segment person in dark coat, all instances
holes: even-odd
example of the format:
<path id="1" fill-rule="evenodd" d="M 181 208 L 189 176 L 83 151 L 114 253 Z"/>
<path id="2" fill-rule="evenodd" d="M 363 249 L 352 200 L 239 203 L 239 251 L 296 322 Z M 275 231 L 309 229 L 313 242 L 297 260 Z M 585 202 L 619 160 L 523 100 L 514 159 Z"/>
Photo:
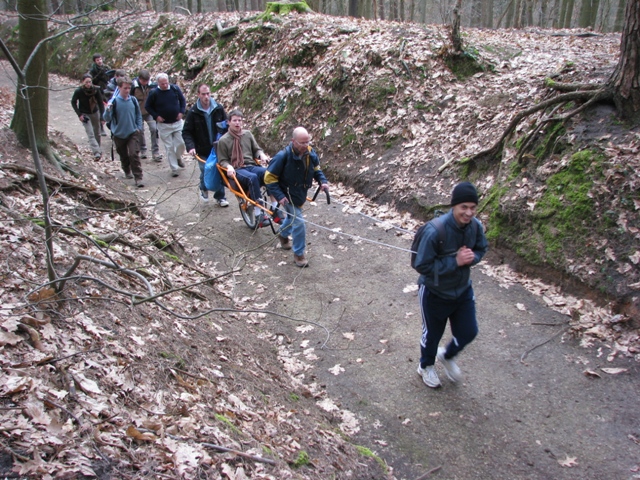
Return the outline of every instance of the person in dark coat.
<path id="1" fill-rule="evenodd" d="M 308 190 L 312 185 L 314 179 L 320 184 L 323 191 L 329 191 L 328 182 L 321 169 L 317 153 L 310 147 L 310 135 L 304 127 L 298 127 L 293 130 L 292 142 L 273 157 L 267 169 L 264 179 L 268 192 L 287 211 L 287 216 L 280 229 L 279 240 L 283 249 L 293 249 L 295 265 L 299 267 L 308 267 L 308 261 L 305 255 L 306 241 L 306 226 L 303 216 L 302 207 L 306 200 Z M 290 231 L 292 235 L 292 242 L 288 236 Z"/>
<path id="2" fill-rule="evenodd" d="M 470 277 L 471 267 L 481 261 L 487 250 L 487 241 L 482 224 L 475 218 L 478 202 L 478 195 L 475 187 L 470 182 L 462 182 L 454 187 L 451 199 L 451 210 L 437 220 L 444 226 L 443 239 L 433 221 L 427 224 L 418 246 L 414 265 L 420 276 L 418 281 L 422 318 L 422 334 L 420 342 L 421 356 L 417 371 L 428 387 L 437 388 L 442 385 L 435 369 L 436 359 L 441 363 L 449 379 L 454 382 L 461 381 L 461 372 L 454 359 L 478 334 L 475 305 L 475 298 Z M 449 320 L 453 338 L 446 347 L 438 347 L 445 330 Z"/>
<path id="3" fill-rule="evenodd" d="M 92 76 L 89 74 L 85 74 L 82 79 L 82 85 L 75 90 L 71 100 L 71 104 L 75 112 L 85 129 L 94 158 L 97 162 L 102 157 L 101 142 L 101 136 L 102 116 L 104 112 L 104 103 L 100 88 L 92 84 Z"/>
<path id="4" fill-rule="evenodd" d="M 198 86 L 198 99 L 191 109 L 187 113 L 182 131 L 182 135 L 187 151 L 190 155 L 197 155 L 206 160 L 220 137 L 227 132 L 227 117 L 223 107 L 212 98 L 209 87 L 204 83 Z M 209 196 L 204 181 L 204 163 L 198 162 L 200 169 L 200 183 L 199 187 L 200 197 L 203 202 L 209 202 Z M 224 185 L 220 190 L 214 193 L 214 198 L 220 207 L 227 207 L 229 204 L 225 197 Z"/>

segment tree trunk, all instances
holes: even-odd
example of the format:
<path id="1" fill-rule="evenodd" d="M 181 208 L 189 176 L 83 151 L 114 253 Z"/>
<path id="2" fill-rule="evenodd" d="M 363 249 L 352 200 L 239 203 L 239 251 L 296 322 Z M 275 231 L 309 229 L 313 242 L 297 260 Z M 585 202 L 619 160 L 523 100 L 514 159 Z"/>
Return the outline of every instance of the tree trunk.
<path id="1" fill-rule="evenodd" d="M 378 9 L 378 18 L 381 20 L 385 20 L 385 13 L 384 9 L 385 1 L 383 0 L 379 0 Z"/>
<path id="2" fill-rule="evenodd" d="M 483 0 L 481 8 L 481 26 L 484 28 L 493 29 L 493 14 L 494 16 L 493 7 L 494 3 L 493 0 Z"/>
<path id="3" fill-rule="evenodd" d="M 574 4 L 574 0 L 567 0 L 566 5 L 566 9 L 565 13 L 564 22 L 562 26 L 562 28 L 571 28 L 571 25 L 573 16 Z"/>
<path id="4" fill-rule="evenodd" d="M 581 28 L 586 28 L 590 26 L 593 27 L 594 25 L 590 23 L 592 15 L 593 1 L 591 0 L 582 0 L 579 16 L 578 25 Z"/>
<path id="5" fill-rule="evenodd" d="M 623 118 L 635 125 L 640 124 L 640 2 L 636 0 L 631 0 L 627 2 L 624 28 L 622 32 L 620 58 L 616 68 L 609 82 L 614 91 L 614 101 L 618 110 Z"/>
<path id="6" fill-rule="evenodd" d="M 620 32 L 624 29 L 624 21 L 625 17 L 624 15 L 626 4 L 626 0 L 619 0 L 618 5 L 616 12 L 616 17 L 614 22 L 613 31 Z"/>
<path id="7" fill-rule="evenodd" d="M 460 33 L 460 21 L 461 23 L 460 14 L 462 0 L 457 0 L 456 5 L 453 11 L 453 18 L 451 34 L 451 40 L 454 53 L 459 53 L 463 52 L 463 44 L 462 39 Z"/>
<path id="8" fill-rule="evenodd" d="M 47 49 L 44 45 L 31 61 L 26 72 L 26 88 L 19 84 L 16 95 L 15 112 L 11 124 L 11 129 L 15 132 L 20 144 L 29 147 L 29 140 L 27 126 L 27 113 L 25 109 L 25 102 L 21 95 L 28 95 L 34 125 L 37 147 L 40 152 L 49 156 L 48 127 L 48 72 Z M 19 66 L 22 70 L 38 42 L 47 37 L 46 0 L 19 0 L 17 5 L 19 14 L 18 59 Z"/>
<path id="9" fill-rule="evenodd" d="M 390 5 L 389 20 L 398 20 L 399 16 L 398 9 L 398 0 L 390 0 Z"/>
<path id="10" fill-rule="evenodd" d="M 358 17 L 358 0 L 349 0 L 348 5 L 348 16 L 353 17 Z"/>

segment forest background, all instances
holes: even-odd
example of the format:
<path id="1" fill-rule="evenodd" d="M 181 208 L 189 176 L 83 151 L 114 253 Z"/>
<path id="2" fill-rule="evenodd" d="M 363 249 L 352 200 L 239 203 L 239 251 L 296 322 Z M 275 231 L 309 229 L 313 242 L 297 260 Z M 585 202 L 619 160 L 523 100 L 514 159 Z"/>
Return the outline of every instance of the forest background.
<path id="1" fill-rule="evenodd" d="M 532 26 L 543 28 L 587 28 L 601 32 L 622 31 L 627 0 L 466 0 L 459 6 L 463 27 L 493 28 L 522 28 Z M 324 14 L 359 18 L 413 22 L 425 24 L 443 23 L 451 24 L 456 0 L 310 0 L 306 2 L 313 11 Z M 243 12 L 264 10 L 268 0 L 140 0 L 108 2 L 109 8 L 124 9 L 138 8 L 158 12 L 198 13 L 217 12 Z M 98 0 L 47 0 L 49 13 L 72 14 L 90 10 L 106 3 Z M 15 11 L 18 0 L 1 0 L 0 9 Z"/>

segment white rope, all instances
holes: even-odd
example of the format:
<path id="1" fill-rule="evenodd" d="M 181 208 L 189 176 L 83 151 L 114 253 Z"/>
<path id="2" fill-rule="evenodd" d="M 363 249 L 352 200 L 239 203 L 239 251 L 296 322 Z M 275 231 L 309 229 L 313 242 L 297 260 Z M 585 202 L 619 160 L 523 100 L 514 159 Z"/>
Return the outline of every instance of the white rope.
<path id="1" fill-rule="evenodd" d="M 319 229 L 324 230 L 368 243 L 386 247 L 392 249 L 410 253 L 417 253 L 410 249 L 404 248 L 378 241 L 352 234 L 350 234 L 334 228 L 330 228 L 310 221 L 306 219 L 303 219 L 306 223 Z M 348 205 L 337 202 L 333 202 L 344 206 L 365 217 L 380 223 L 385 223 L 385 222 L 357 211 Z M 393 225 L 389 224 L 393 228 L 408 234 L 412 234 L 415 233 Z M 291 215 L 282 205 L 279 210 L 286 215 Z M 302 211 L 305 213 L 308 209 L 308 208 Z"/>

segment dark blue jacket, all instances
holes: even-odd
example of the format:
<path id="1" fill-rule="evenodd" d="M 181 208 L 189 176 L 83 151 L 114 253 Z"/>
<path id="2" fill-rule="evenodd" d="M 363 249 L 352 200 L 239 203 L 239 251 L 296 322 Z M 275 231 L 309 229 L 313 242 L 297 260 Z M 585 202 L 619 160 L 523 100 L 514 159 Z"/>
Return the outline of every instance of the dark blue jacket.
<path id="1" fill-rule="evenodd" d="M 426 228 L 418 247 L 415 264 L 415 269 L 421 274 L 418 283 L 426 285 L 429 290 L 441 298 L 453 300 L 458 298 L 471 286 L 470 273 L 470 267 L 481 261 L 487 250 L 488 246 L 483 227 L 479 220 L 473 217 L 472 222 L 476 222 L 476 229 L 469 224 L 462 228 L 458 226 L 453 216 L 453 211 L 451 210 L 441 217 L 443 221 L 446 235 L 440 256 L 438 252 L 438 233 L 435 227 L 430 223 Z M 475 257 L 472 265 L 458 266 L 456 260 L 456 254 L 463 245 L 474 250 Z M 436 283 L 436 272 L 438 279 Z"/>
<path id="2" fill-rule="evenodd" d="M 164 123 L 170 124 L 178 121 L 178 113 L 185 114 L 186 106 L 186 101 L 178 85 L 170 84 L 168 90 L 162 90 L 158 87 L 151 90 L 144 106 L 145 110 L 156 120 L 159 115 L 164 119 Z"/>
<path id="3" fill-rule="evenodd" d="M 264 181 L 269 194 L 275 197 L 278 202 L 286 196 L 293 205 L 300 207 L 305 203 L 308 190 L 312 185 L 314 179 L 321 184 L 328 183 L 320 167 L 318 156 L 314 150 L 308 147 L 308 152 L 301 157 L 296 155 L 291 144 L 290 144 L 275 155 L 272 159 L 265 174 Z"/>

